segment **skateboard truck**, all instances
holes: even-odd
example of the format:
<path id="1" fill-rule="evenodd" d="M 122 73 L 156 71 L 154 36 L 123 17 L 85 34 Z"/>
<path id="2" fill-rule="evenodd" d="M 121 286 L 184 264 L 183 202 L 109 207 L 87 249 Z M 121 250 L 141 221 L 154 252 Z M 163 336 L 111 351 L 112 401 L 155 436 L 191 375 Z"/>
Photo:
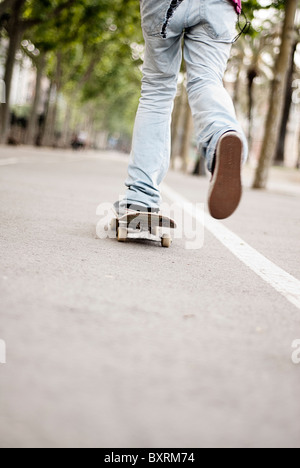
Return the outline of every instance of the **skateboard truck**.
<path id="1" fill-rule="evenodd" d="M 134 212 L 120 217 L 113 218 L 111 222 L 111 229 L 116 232 L 118 242 L 126 242 L 127 239 L 140 239 L 158 242 L 161 242 L 162 247 L 166 248 L 170 248 L 172 244 L 172 236 L 168 233 L 162 233 L 162 229 L 174 229 L 177 227 L 175 221 L 165 216 L 158 214 L 143 212 Z"/>

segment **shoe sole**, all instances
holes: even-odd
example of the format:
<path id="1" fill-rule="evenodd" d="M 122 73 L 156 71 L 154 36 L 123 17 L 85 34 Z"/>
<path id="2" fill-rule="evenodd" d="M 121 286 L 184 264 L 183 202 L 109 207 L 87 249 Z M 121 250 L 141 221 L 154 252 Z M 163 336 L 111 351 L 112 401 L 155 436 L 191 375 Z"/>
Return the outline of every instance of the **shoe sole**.
<path id="1" fill-rule="evenodd" d="M 225 219 L 229 217 L 235 212 L 239 205 L 242 197 L 242 185 L 241 176 L 243 147 L 242 142 L 238 134 L 234 132 L 230 132 L 223 135 L 219 141 L 216 156 L 216 165 L 210 188 L 208 202 L 209 211 L 212 217 L 219 220 Z"/>

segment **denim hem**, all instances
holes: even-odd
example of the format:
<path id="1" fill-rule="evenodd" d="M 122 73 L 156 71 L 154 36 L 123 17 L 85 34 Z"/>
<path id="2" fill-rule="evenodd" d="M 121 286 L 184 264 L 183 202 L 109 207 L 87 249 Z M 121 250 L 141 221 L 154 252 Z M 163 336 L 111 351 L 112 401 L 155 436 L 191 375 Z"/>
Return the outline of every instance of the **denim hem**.
<path id="1" fill-rule="evenodd" d="M 211 171 L 212 173 L 212 166 L 213 162 L 216 152 L 219 140 L 225 133 L 230 132 L 235 132 L 239 134 L 241 138 L 243 145 L 243 163 L 247 162 L 248 156 L 248 146 L 242 131 L 241 128 L 239 128 L 227 127 L 216 133 L 212 138 L 206 153 L 207 167 L 210 173 Z"/>

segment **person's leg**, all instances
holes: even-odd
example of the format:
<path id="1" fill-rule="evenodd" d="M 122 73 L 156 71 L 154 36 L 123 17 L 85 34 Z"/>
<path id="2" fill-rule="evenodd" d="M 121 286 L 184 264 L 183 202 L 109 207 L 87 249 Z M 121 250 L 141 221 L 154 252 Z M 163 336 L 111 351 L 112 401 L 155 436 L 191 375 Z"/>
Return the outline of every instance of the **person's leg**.
<path id="1" fill-rule="evenodd" d="M 178 77 L 182 58 L 181 40 L 182 36 L 182 28 L 175 33 L 170 33 L 166 39 L 162 37 L 161 32 L 166 15 L 169 2 L 158 0 L 142 0 L 142 20 L 145 43 L 145 57 L 143 69 L 142 93 L 136 119 L 133 137 L 131 156 L 126 184 L 128 188 L 125 199 L 121 203 L 122 208 L 131 205 L 155 209 L 159 209 L 161 201 L 159 186 L 163 180 L 169 167 L 170 155 L 170 124 L 174 98 L 176 94 Z"/>
<path id="2" fill-rule="evenodd" d="M 240 202 L 242 193 L 241 172 L 242 162 L 246 160 L 248 155 L 248 147 L 246 138 L 237 120 L 232 100 L 223 84 L 223 80 L 231 50 L 232 41 L 236 33 L 235 28 L 237 18 L 233 3 L 226 0 L 214 0 L 206 1 L 202 0 L 198 3 L 194 2 L 190 11 L 189 22 L 185 35 L 185 47 L 184 52 L 188 76 L 188 93 L 195 124 L 199 148 L 206 157 L 208 168 L 213 174 L 208 201 L 209 211 L 214 218 L 224 219 L 230 216 L 237 208 Z"/>
<path id="3" fill-rule="evenodd" d="M 247 140 L 237 120 L 232 100 L 230 96 L 224 87 L 223 80 L 231 50 L 233 38 L 236 34 L 235 25 L 237 20 L 237 16 L 232 3 L 225 0 L 213 0 L 207 1 L 194 2 L 190 13 L 189 26 L 186 30 L 184 54 L 187 67 L 189 100 L 193 114 L 199 149 L 201 150 L 207 161 L 208 168 L 212 173 L 215 154 L 219 140 L 224 133 L 231 131 L 239 133 L 243 142 L 243 161 L 247 159 L 248 151 Z"/>

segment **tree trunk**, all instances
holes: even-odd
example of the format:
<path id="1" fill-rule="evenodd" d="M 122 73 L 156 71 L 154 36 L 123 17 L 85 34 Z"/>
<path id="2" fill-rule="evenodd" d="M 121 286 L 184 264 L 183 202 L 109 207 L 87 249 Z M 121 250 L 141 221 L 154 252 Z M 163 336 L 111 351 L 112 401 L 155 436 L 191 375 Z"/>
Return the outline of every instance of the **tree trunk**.
<path id="1" fill-rule="evenodd" d="M 39 120 L 39 130 L 35 143 L 38 147 L 42 146 L 44 139 L 45 134 L 46 132 L 46 128 L 48 117 L 49 110 L 50 106 L 50 99 L 52 94 L 53 82 L 50 82 L 50 85 L 47 92 L 47 97 L 45 101 L 43 114 L 42 115 Z"/>
<path id="2" fill-rule="evenodd" d="M 62 143 L 64 147 L 64 148 L 68 148 L 71 146 L 72 134 L 72 123 L 73 109 L 69 103 L 67 103 L 67 106 L 65 114 L 65 119 L 62 137 Z"/>
<path id="3" fill-rule="evenodd" d="M 284 165 L 285 144 L 286 140 L 287 129 L 290 113 L 292 101 L 293 91 L 293 79 L 295 68 L 295 55 L 298 43 L 298 40 L 294 44 L 293 50 L 291 56 L 291 60 L 289 69 L 288 73 L 286 90 L 285 95 L 285 101 L 283 113 L 277 146 L 275 160 L 276 165 Z"/>
<path id="4" fill-rule="evenodd" d="M 9 26 L 9 34 L 10 38 L 5 67 L 5 73 L 4 77 L 5 87 L 5 103 L 1 104 L 0 115 L 0 142 L 6 143 L 8 135 L 9 128 L 10 112 L 10 107 L 11 87 L 16 53 L 21 40 L 22 34 L 23 33 L 21 20 L 20 19 L 21 11 L 25 0 L 17 0 L 15 4 Z"/>
<path id="5" fill-rule="evenodd" d="M 42 141 L 42 146 L 55 146 L 55 129 L 57 113 L 58 105 L 58 98 L 61 85 L 61 72 L 62 74 L 61 65 L 61 53 L 58 53 L 57 56 L 56 75 L 54 83 L 52 83 L 51 88 L 49 100 L 49 106 L 46 118 L 44 135 Z"/>
<path id="6" fill-rule="evenodd" d="M 28 123 L 25 141 L 26 144 L 31 145 L 35 144 L 38 128 L 37 130 L 38 118 L 38 110 L 40 103 L 41 99 L 42 81 L 44 71 L 46 64 L 46 57 L 43 53 L 40 58 L 37 64 L 37 70 L 36 79 L 35 94 L 33 103 Z"/>
<path id="7" fill-rule="evenodd" d="M 240 85 L 242 68 L 243 67 L 239 66 L 237 71 L 235 83 L 234 88 L 234 94 L 233 98 L 234 106 L 237 107 L 239 106 L 239 99 Z"/>
<path id="8" fill-rule="evenodd" d="M 253 185 L 253 189 L 262 189 L 266 188 L 270 168 L 274 159 L 283 109 L 284 99 L 284 95 L 287 79 L 287 71 L 289 66 L 294 40 L 294 26 L 298 0 L 287 0 L 285 7 L 285 14 L 280 51 L 275 64 L 274 78 L 271 91 L 270 104 L 269 110 L 266 122 L 265 134 L 259 163 Z"/>
<path id="9" fill-rule="evenodd" d="M 48 111 L 46 117 L 43 137 L 42 142 L 42 146 L 54 146 L 55 128 L 56 118 L 57 112 L 57 108 L 58 94 L 56 85 L 52 83 L 51 89 L 49 103 Z"/>
<path id="10" fill-rule="evenodd" d="M 198 158 L 198 159 L 195 165 L 194 172 L 193 170 L 193 175 L 197 176 L 206 177 L 206 161 L 203 155 L 199 153 Z"/>
<path id="11" fill-rule="evenodd" d="M 252 146 L 253 121 L 253 116 L 254 104 L 253 93 L 254 81 L 258 74 L 257 69 L 256 71 L 256 66 L 254 66 L 249 69 L 247 74 L 248 86 L 248 121 L 249 125 L 248 130 L 248 136 L 249 150 L 251 150 Z"/>
<path id="12" fill-rule="evenodd" d="M 4 0 L 4 1 L 0 3 L 0 16 L 1 16 L 9 10 L 13 8 L 17 0 Z"/>
<path id="13" fill-rule="evenodd" d="M 184 119 L 184 127 L 183 129 L 184 131 L 182 140 L 181 145 L 180 155 L 182 159 L 182 168 L 183 172 L 186 172 L 188 167 L 188 163 L 191 143 L 191 141 L 193 130 L 193 120 L 191 111 L 188 100 L 187 95 L 186 96 L 185 108 Z"/>

